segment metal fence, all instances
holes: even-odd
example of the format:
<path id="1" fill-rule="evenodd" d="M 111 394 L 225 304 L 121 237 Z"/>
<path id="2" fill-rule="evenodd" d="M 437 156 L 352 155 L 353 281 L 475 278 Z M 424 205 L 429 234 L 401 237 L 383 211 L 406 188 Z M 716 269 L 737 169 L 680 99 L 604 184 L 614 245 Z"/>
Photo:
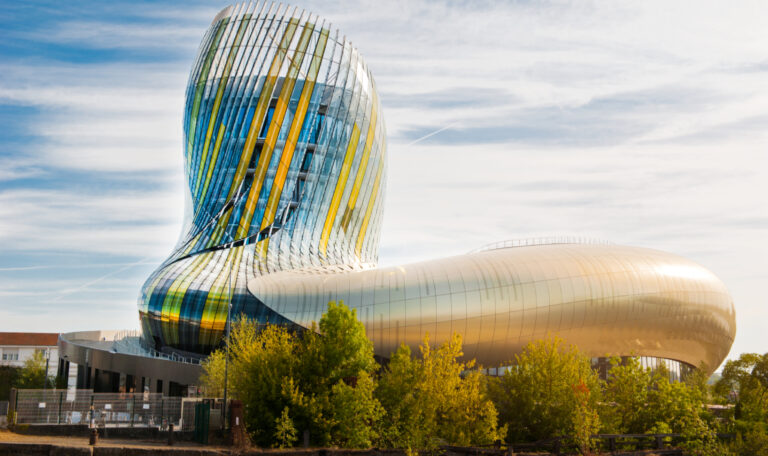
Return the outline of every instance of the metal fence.
<path id="1" fill-rule="evenodd" d="M 2 416 L 6 416 L 8 412 L 9 402 L 7 401 L 0 401 L 0 417 Z"/>
<path id="2" fill-rule="evenodd" d="M 210 401 L 212 409 L 220 409 L 222 401 L 215 399 L 166 397 L 159 393 L 95 393 L 91 390 L 17 390 L 11 406 L 16 424 L 92 424 L 99 427 L 154 427 L 162 430 L 167 429 L 169 424 L 173 424 L 176 430 L 184 431 L 193 430 L 195 422 L 195 405 L 203 400 Z"/>

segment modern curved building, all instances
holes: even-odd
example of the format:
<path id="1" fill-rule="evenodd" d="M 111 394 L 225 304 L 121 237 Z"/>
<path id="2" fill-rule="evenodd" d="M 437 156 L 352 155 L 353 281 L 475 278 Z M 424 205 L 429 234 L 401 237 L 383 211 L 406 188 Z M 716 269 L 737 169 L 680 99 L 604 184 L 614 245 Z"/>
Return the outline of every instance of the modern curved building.
<path id="1" fill-rule="evenodd" d="M 557 335 L 595 358 L 617 355 L 669 360 L 675 366 L 697 366 L 704 363 L 713 371 L 727 355 L 735 335 L 735 315 L 732 300 L 723 283 L 708 270 L 688 260 L 660 251 L 595 243 L 556 242 L 503 245 L 461 256 L 387 268 L 376 268 L 386 180 L 386 143 L 384 122 L 374 80 L 358 51 L 319 17 L 288 7 L 262 3 L 231 6 L 218 13 L 203 39 L 188 83 L 184 124 L 184 152 L 188 194 L 188 220 L 175 251 L 145 283 L 138 303 L 144 341 L 158 350 L 205 354 L 221 345 L 231 301 L 231 316 L 245 314 L 259 322 L 306 328 L 319 319 L 330 301 L 342 301 L 358 312 L 379 355 L 386 358 L 401 342 L 416 347 L 428 332 L 433 343 L 440 343 L 456 332 L 464 336 L 465 354 L 487 367 L 506 366 L 527 342 Z"/>
<path id="2" fill-rule="evenodd" d="M 385 128 L 373 79 L 359 53 L 322 19 L 294 9 L 265 4 L 243 4 L 225 9 L 215 17 L 203 40 L 188 83 L 184 124 L 184 153 L 189 196 L 188 221 L 176 250 L 145 283 L 139 305 L 144 337 L 155 345 L 205 354 L 219 345 L 226 324 L 229 302 L 233 303 L 232 315 L 246 314 L 263 323 L 293 324 L 247 291 L 248 279 L 278 271 L 338 265 L 356 270 L 376 263 L 386 171 Z"/>

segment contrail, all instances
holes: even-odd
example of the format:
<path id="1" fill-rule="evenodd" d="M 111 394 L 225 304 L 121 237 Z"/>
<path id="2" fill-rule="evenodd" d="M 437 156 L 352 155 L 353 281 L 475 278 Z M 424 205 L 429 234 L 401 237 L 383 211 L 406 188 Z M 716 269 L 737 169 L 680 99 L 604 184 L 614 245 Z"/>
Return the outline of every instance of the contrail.
<path id="1" fill-rule="evenodd" d="M 147 264 L 146 261 L 151 259 L 153 257 L 146 257 L 136 262 L 127 264 L 123 267 L 101 276 L 86 283 L 76 288 L 60 291 L 58 296 L 50 302 L 56 302 L 60 300 L 65 296 L 69 294 L 83 290 L 101 281 L 114 275 L 136 266 L 144 264 Z"/>
<path id="2" fill-rule="evenodd" d="M 430 133 L 419 138 L 415 140 L 410 143 L 406 144 L 406 147 L 413 145 L 422 141 L 443 131 L 447 129 L 451 128 L 459 123 L 459 120 L 448 125 Z"/>

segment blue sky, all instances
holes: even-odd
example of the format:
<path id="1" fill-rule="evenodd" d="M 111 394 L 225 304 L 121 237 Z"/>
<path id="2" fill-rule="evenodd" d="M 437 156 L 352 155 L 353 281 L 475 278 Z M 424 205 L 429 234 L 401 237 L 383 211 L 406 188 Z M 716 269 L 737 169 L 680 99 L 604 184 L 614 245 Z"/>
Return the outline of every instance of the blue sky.
<path id="1" fill-rule="evenodd" d="M 768 282 L 768 44 L 767 2 L 638 2 L 634 5 L 608 1 L 450 2 L 406 0 L 387 2 L 296 2 L 333 22 L 361 51 L 376 79 L 388 128 L 389 172 L 380 261 L 386 265 L 460 254 L 496 240 L 570 234 L 669 251 L 697 261 L 720 276 L 734 296 L 739 331 L 731 356 L 746 351 L 768 351 L 763 324 L 768 318 L 763 290 Z M 0 228 L 0 331 L 57 331 L 137 327 L 136 297 L 142 282 L 171 249 L 180 231 L 183 211 L 181 123 L 185 83 L 198 43 L 214 15 L 227 2 L 5 2 L 0 3 Z"/>

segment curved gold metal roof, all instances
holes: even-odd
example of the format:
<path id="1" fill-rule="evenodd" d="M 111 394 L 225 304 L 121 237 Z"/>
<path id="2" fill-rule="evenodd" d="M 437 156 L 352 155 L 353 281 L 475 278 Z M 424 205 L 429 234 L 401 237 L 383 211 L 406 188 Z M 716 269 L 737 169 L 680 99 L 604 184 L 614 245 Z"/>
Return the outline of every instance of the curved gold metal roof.
<path id="1" fill-rule="evenodd" d="M 357 312 L 374 344 L 376 353 L 386 357 L 402 342 L 415 349 L 428 332 L 432 343 L 443 343 L 454 331 L 463 335 L 465 357 L 476 358 L 483 367 L 507 366 L 528 342 L 550 336 L 558 336 L 577 346 L 589 356 L 624 355 L 651 356 L 676 360 L 697 366 L 703 362 L 713 371 L 728 354 L 734 338 L 736 326 L 732 300 L 724 284 L 709 270 L 689 260 L 656 250 L 610 245 L 559 244 L 499 249 L 412 264 L 361 271 L 288 271 L 250 279 L 248 289 L 263 303 L 286 318 L 306 327 L 318 320 L 330 301 L 342 301 Z"/>

